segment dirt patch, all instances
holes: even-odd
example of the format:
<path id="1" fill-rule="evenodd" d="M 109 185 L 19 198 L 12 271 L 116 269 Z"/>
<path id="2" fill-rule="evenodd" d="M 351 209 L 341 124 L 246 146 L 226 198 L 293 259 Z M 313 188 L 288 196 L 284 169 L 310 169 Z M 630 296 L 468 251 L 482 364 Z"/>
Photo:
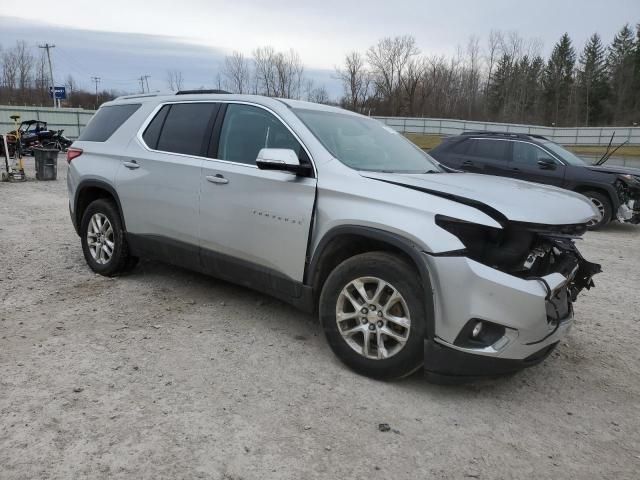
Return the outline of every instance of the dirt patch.
<path id="1" fill-rule="evenodd" d="M 58 181 L 0 185 L 0 479 L 66 478 L 154 478 L 271 479 L 359 478 L 366 479 L 466 478 L 637 478 L 640 467 L 640 227 L 617 225 L 587 235 L 580 248 L 588 259 L 602 263 L 605 272 L 597 277 L 597 288 L 583 294 L 576 306 L 576 326 L 547 362 L 517 375 L 460 387 L 433 386 L 418 375 L 399 382 L 379 382 L 350 373 L 331 353 L 314 318 L 259 293 L 169 266 L 144 262 L 129 276 L 109 280 L 91 273 L 84 263 L 79 243 L 68 216 L 64 162 L 60 163 Z"/>

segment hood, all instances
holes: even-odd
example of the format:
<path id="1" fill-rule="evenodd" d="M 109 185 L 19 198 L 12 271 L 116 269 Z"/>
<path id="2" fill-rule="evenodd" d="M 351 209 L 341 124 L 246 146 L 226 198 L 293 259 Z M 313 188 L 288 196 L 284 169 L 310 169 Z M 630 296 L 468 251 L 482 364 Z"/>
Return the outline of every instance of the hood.
<path id="1" fill-rule="evenodd" d="M 593 165 L 595 166 L 587 166 L 588 169 L 601 172 L 615 174 L 628 174 L 633 175 L 640 178 L 640 168 L 627 167 L 623 166 L 613 165 L 605 165 L 599 166 Z"/>
<path id="2" fill-rule="evenodd" d="M 548 225 L 561 225 L 584 224 L 600 215 L 591 202 L 580 194 L 554 187 L 501 177 L 467 173 L 407 174 L 368 172 L 359 172 L 364 177 L 421 191 L 425 193 L 443 197 L 478 208 L 499 221 L 506 219 L 512 221 Z"/>

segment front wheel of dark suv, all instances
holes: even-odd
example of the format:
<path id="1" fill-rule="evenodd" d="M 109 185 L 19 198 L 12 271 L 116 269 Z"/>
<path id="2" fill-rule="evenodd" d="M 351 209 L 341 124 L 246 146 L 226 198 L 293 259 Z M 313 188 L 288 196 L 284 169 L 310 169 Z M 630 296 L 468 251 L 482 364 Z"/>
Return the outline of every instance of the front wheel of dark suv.
<path id="1" fill-rule="evenodd" d="M 422 287 L 416 269 L 400 256 L 386 252 L 369 252 L 349 258 L 336 267 L 326 280 L 320 296 L 319 312 L 324 331 L 332 350 L 344 363 L 357 372 L 367 376 L 382 379 L 400 378 L 411 374 L 423 365 L 426 322 L 424 305 L 421 296 Z"/>
<path id="2" fill-rule="evenodd" d="M 137 258 L 130 255 L 121 219 L 116 205 L 108 199 L 96 199 L 86 209 L 82 217 L 80 230 L 82 247 L 85 259 L 90 268 L 95 272 L 105 276 L 113 276 L 124 272 L 130 269 L 135 265 Z"/>
<path id="3" fill-rule="evenodd" d="M 600 220 L 590 222 L 587 228 L 590 230 L 597 230 L 611 222 L 613 215 L 613 208 L 611 202 L 607 196 L 599 192 L 593 191 L 588 191 L 583 193 L 594 205 L 599 211 L 601 216 Z"/>

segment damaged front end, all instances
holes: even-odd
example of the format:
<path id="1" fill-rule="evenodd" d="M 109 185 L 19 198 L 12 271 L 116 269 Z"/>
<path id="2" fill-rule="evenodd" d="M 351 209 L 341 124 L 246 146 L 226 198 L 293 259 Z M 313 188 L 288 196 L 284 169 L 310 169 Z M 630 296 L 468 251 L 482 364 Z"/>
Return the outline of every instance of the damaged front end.
<path id="1" fill-rule="evenodd" d="M 575 240 L 580 238 L 586 232 L 586 225 L 575 225 L 551 226 L 512 222 L 506 222 L 504 228 L 498 229 L 474 224 L 443 216 L 437 216 L 436 223 L 441 227 L 456 236 L 465 246 L 465 251 L 460 253 L 475 261 L 510 275 L 526 280 L 539 280 L 546 287 L 548 307 L 557 321 L 571 311 L 571 305 L 583 289 L 589 289 L 594 286 L 592 277 L 601 271 L 601 266 L 584 259 L 575 245 Z M 560 274 L 565 280 L 551 287 L 545 278 L 555 273 Z"/>
<path id="2" fill-rule="evenodd" d="M 614 185 L 616 190 L 617 195 L 620 201 L 620 206 L 616 214 L 617 221 L 624 223 L 640 224 L 640 176 L 628 174 L 619 175 Z"/>

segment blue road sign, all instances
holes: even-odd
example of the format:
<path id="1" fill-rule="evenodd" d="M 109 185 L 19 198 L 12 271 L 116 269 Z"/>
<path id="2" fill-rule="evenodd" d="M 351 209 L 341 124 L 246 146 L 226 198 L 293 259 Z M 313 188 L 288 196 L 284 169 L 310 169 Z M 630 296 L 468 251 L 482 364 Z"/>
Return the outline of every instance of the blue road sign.
<path id="1" fill-rule="evenodd" d="M 58 99 L 63 100 L 61 99 L 66 99 L 66 87 L 62 86 L 57 86 L 55 87 L 49 87 L 49 95 L 51 98 L 54 94 L 55 91 L 55 98 Z"/>

